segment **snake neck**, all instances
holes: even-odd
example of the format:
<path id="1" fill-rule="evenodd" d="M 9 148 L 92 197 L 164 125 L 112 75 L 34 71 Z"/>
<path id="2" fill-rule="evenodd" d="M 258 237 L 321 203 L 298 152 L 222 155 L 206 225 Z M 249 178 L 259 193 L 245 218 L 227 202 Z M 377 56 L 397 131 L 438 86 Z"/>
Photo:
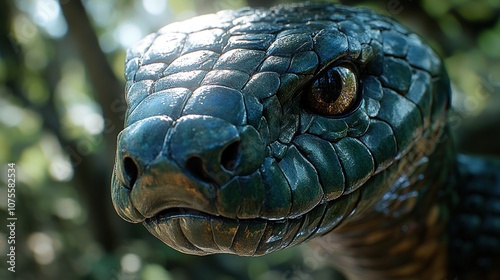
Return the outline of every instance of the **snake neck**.
<path id="1" fill-rule="evenodd" d="M 452 188 L 455 176 L 454 167 L 454 152 L 447 134 L 444 134 L 429 156 L 422 156 L 421 152 L 411 152 L 403 159 L 414 163 L 410 164 L 400 163 L 390 168 L 399 169 L 400 177 L 394 180 L 387 176 L 386 180 L 385 191 L 362 210 L 351 213 L 341 226 L 316 241 L 321 251 L 325 250 L 334 265 L 350 279 L 445 279 L 448 275 L 448 253 L 447 234 L 450 209 L 453 205 L 454 195 Z M 362 195 L 360 201 L 369 200 Z"/>

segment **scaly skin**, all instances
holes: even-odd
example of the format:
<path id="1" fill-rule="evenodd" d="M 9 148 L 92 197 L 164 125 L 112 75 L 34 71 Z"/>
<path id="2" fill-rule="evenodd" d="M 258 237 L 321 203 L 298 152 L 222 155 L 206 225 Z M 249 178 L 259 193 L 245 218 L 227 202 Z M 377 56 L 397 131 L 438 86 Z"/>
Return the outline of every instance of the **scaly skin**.
<path id="1" fill-rule="evenodd" d="M 126 95 L 127 104 L 126 127 L 120 134 L 112 187 L 113 202 L 120 216 L 130 222 L 142 222 L 151 233 L 168 245 L 182 252 L 199 255 L 229 253 L 245 256 L 263 255 L 321 236 L 314 240 L 329 254 L 333 264 L 351 279 L 442 279 L 456 276 L 499 278 L 500 224 L 500 164 L 493 160 L 488 168 L 471 168 L 467 162 L 484 162 L 461 157 L 458 165 L 445 124 L 450 95 L 449 81 L 439 58 L 420 38 L 400 25 L 368 10 L 325 4 L 303 4 L 270 9 L 225 11 L 169 25 L 146 37 L 127 52 L 125 75 L 127 80 Z M 315 103 L 318 84 L 332 91 L 346 93 L 337 98 L 344 104 L 317 110 Z M 488 200 L 491 206 L 470 211 L 470 204 Z M 332 77 L 338 73 L 347 73 L 340 83 Z M 481 242 L 483 250 L 475 250 L 475 241 Z M 469 203 L 470 192 L 478 195 Z M 488 177 L 488 188 L 481 184 Z"/>

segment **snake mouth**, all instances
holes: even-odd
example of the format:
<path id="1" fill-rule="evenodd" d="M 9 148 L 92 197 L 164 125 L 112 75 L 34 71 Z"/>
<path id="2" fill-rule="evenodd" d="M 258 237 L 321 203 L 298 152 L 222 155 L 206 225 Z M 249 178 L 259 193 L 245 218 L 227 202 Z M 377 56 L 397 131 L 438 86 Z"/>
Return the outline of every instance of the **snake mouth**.
<path id="1" fill-rule="evenodd" d="M 306 214 L 306 213 L 298 216 L 277 218 L 267 217 L 244 217 L 232 218 L 199 210 L 191 208 L 183 207 L 172 207 L 161 211 L 151 217 L 144 220 L 144 223 L 149 223 L 162 220 L 171 219 L 175 218 L 188 216 L 208 219 L 215 218 L 219 219 L 228 220 L 243 221 L 241 220 L 250 221 L 260 221 L 264 222 L 268 221 L 279 222 L 284 222 L 291 219 L 298 219 Z"/>
<path id="2" fill-rule="evenodd" d="M 271 219 L 261 217 L 255 218 L 239 218 L 235 219 L 218 215 L 214 215 L 214 214 L 190 208 L 184 207 L 173 207 L 161 211 L 150 218 L 145 219 L 144 223 L 158 222 L 158 221 L 171 219 L 188 216 L 193 217 L 208 219 L 214 218 L 218 218 L 228 220 L 264 220 L 262 221 L 270 220 L 274 220 L 278 221 L 282 220 L 286 220 L 287 218 L 274 219 L 270 218 Z"/>
<path id="3" fill-rule="evenodd" d="M 310 219 L 314 216 L 306 214 L 301 217 L 290 219 L 269 220 L 261 218 L 243 219 L 234 219 L 213 215 L 196 210 L 181 208 L 173 208 L 161 212 L 155 216 L 144 221 L 144 226 L 155 236 L 166 244 L 181 252 L 197 255 L 205 255 L 221 253 L 237 254 L 241 256 L 255 256 L 262 255 L 303 242 L 317 227 L 311 227 Z M 315 224 L 320 223 L 317 215 Z"/>
<path id="4" fill-rule="evenodd" d="M 208 217 L 212 216 L 211 214 L 197 210 L 189 208 L 181 207 L 172 207 L 174 208 L 169 208 L 161 211 L 152 217 L 151 218 L 147 218 L 144 222 L 146 223 L 151 222 L 154 220 L 167 219 L 169 219 L 181 216 L 191 216 Z"/>
<path id="5" fill-rule="evenodd" d="M 321 203 L 308 212 L 296 217 L 288 217 L 277 219 L 270 219 L 261 217 L 240 219 L 236 218 L 229 218 L 187 208 L 170 208 L 162 211 L 150 218 L 144 220 L 143 224 L 149 232 L 169 246 L 184 253 L 199 255 L 206 255 L 220 253 L 236 254 L 242 256 L 259 256 L 299 244 L 307 240 L 320 235 L 324 235 L 339 225 L 355 208 L 359 201 L 359 192 L 355 192 L 333 201 Z"/>

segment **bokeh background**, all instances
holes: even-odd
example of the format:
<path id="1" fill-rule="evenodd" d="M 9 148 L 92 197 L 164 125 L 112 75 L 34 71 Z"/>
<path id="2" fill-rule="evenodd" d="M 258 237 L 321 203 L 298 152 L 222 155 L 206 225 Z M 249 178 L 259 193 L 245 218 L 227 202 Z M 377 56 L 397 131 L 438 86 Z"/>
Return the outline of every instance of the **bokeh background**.
<path id="1" fill-rule="evenodd" d="M 200 257 L 184 255 L 165 246 L 153 237 L 140 225 L 128 224 L 117 217 L 111 204 L 109 185 L 113 162 L 116 136 L 122 127 L 124 110 L 123 93 L 124 84 L 123 67 L 125 49 L 141 38 L 166 24 L 201 14 L 247 6 L 269 6 L 279 3 L 301 1 L 213 0 L 108 0 L 0 0 L 0 175 L 0 256 L 1 262 L 0 279 L 143 279 L 147 280 L 190 279 L 301 279 L 337 279 L 336 273 L 329 269 L 324 258 L 313 248 L 301 246 L 259 258 L 244 258 L 227 255 Z M 424 37 L 444 59 L 453 83 L 455 111 L 450 115 L 451 126 L 457 138 L 457 146 L 463 151 L 500 155 L 500 34 L 500 0 L 411 0 L 347 1 L 343 4 L 370 7 L 409 26 Z M 16 198 L 16 273 L 6 270 L 7 238 L 7 163 L 15 163 L 17 179 Z"/>

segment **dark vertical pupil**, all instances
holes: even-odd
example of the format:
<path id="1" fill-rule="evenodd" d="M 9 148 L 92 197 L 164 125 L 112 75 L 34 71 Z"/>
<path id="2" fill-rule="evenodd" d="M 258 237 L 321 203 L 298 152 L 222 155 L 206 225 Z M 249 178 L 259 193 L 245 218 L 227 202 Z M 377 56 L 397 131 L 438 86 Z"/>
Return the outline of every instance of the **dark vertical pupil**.
<path id="1" fill-rule="evenodd" d="M 313 112 L 323 115 L 330 116 L 337 116 L 348 113 L 350 109 L 352 109 L 356 102 L 357 98 L 357 90 L 358 86 L 355 68 L 349 64 L 332 67 L 319 74 L 312 84 L 307 87 L 304 92 L 303 99 L 305 107 Z"/>
<path id="2" fill-rule="evenodd" d="M 318 84 L 318 88 L 321 93 L 319 98 L 326 103 L 334 103 L 339 97 L 341 93 L 342 85 L 342 80 L 340 76 L 338 71 L 328 71 L 326 75 L 316 81 Z"/>

